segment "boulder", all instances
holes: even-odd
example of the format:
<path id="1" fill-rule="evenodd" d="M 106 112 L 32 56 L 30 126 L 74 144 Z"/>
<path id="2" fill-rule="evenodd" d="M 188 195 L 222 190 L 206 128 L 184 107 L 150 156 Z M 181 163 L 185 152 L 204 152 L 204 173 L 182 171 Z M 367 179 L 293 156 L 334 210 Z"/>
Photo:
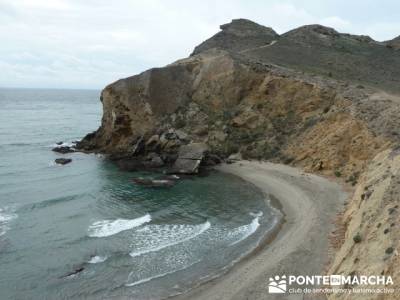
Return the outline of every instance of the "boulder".
<path id="1" fill-rule="evenodd" d="M 222 162 L 221 158 L 218 155 L 210 153 L 207 153 L 201 163 L 202 166 L 214 166 Z"/>
<path id="2" fill-rule="evenodd" d="M 173 129 L 171 129 L 161 135 L 160 137 L 160 141 L 161 147 L 165 150 L 169 150 L 178 148 L 182 143 L 178 136 Z"/>
<path id="3" fill-rule="evenodd" d="M 184 141 L 188 141 L 188 134 L 183 131 L 179 129 L 175 131 L 175 133 L 178 139 Z"/>
<path id="4" fill-rule="evenodd" d="M 65 154 L 67 153 L 71 153 L 76 151 L 75 149 L 69 146 L 60 146 L 53 148 L 52 151 L 59 153 Z"/>
<path id="5" fill-rule="evenodd" d="M 139 137 L 133 141 L 132 146 L 131 152 L 134 156 L 135 155 L 139 154 L 143 152 L 144 148 L 145 145 L 144 140 L 142 136 Z"/>
<path id="6" fill-rule="evenodd" d="M 147 151 L 155 151 L 159 149 L 160 147 L 160 139 L 159 135 L 153 135 L 147 140 L 145 144 L 146 150 Z"/>
<path id="7" fill-rule="evenodd" d="M 146 159 L 143 163 L 145 167 L 150 168 L 159 168 L 164 166 L 164 162 L 160 156 L 156 153 L 152 152 L 147 155 Z"/>
<path id="8" fill-rule="evenodd" d="M 182 159 L 178 158 L 175 162 L 171 170 L 168 171 L 169 174 L 194 174 L 198 173 L 198 169 L 200 165 L 201 161 L 200 159 L 196 160 L 186 159 Z"/>
<path id="9" fill-rule="evenodd" d="M 172 164 L 177 160 L 178 156 L 178 154 L 173 152 L 171 153 L 165 153 L 165 152 L 161 154 L 161 157 L 163 161 L 167 164 L 171 165 Z"/>
<path id="10" fill-rule="evenodd" d="M 179 148 L 178 157 L 178 159 L 182 159 L 199 160 L 203 159 L 203 158 L 205 154 L 208 149 L 208 146 L 204 143 L 190 143 L 192 144 L 183 145 Z"/>
<path id="11" fill-rule="evenodd" d="M 208 149 L 207 145 L 203 143 L 193 143 L 181 146 L 178 153 L 178 157 L 174 164 L 172 168 L 168 173 L 175 174 L 173 173 L 180 174 L 194 174 L 198 173 L 198 169 Z"/>
<path id="12" fill-rule="evenodd" d="M 242 156 L 241 153 L 236 153 L 229 155 L 228 160 L 235 161 L 237 161 L 242 160 Z"/>
<path id="13" fill-rule="evenodd" d="M 58 164 L 64 165 L 69 163 L 72 162 L 72 159 L 66 158 L 57 158 L 56 160 L 55 158 L 55 163 Z"/>

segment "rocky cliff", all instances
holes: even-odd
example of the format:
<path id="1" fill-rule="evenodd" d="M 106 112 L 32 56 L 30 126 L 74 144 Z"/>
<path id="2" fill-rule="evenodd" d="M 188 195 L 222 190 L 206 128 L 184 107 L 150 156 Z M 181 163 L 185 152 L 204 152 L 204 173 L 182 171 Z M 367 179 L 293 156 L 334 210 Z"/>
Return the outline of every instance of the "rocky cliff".
<path id="1" fill-rule="evenodd" d="M 150 69 L 138 75 L 116 81 L 102 91 L 103 116 L 101 126 L 97 131 L 86 136 L 78 145 L 81 150 L 106 153 L 122 167 L 129 170 L 164 167 L 172 168 L 173 172 L 196 173 L 200 164 L 212 165 L 233 155 L 249 159 L 262 159 L 294 165 L 309 171 L 336 177 L 355 188 L 354 197 L 350 200 L 341 220 L 341 234 L 336 237 L 336 253 L 330 273 L 353 274 L 369 271 L 393 275 L 395 283 L 400 284 L 400 275 L 395 267 L 398 263 L 397 252 L 399 241 L 398 187 L 400 126 L 400 97 L 396 95 L 400 90 L 400 54 L 394 42 L 379 43 L 368 37 L 338 33 L 334 29 L 316 25 L 304 26 L 281 35 L 272 30 L 247 20 L 238 19 L 221 26 L 221 31 L 195 48 L 191 56 L 161 68 Z M 362 237 L 358 243 L 353 240 L 356 235 Z"/>

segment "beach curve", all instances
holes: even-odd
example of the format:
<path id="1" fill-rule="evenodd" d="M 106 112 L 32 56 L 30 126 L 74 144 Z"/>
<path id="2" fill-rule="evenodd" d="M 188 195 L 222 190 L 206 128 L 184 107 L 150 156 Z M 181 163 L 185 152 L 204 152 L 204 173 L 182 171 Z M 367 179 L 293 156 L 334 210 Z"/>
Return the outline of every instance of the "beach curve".
<path id="1" fill-rule="evenodd" d="M 238 263 L 221 277 L 200 285 L 187 293 L 175 297 L 175 299 L 200 299 L 214 300 L 231 299 L 237 300 L 248 299 L 305 299 L 306 294 L 280 294 L 274 295 L 268 293 L 268 278 L 277 275 L 324 275 L 324 268 L 329 260 L 329 234 L 334 228 L 333 222 L 336 215 L 340 210 L 348 196 L 340 185 L 321 177 L 306 173 L 293 167 L 265 162 L 247 161 L 240 161 L 233 164 L 225 164 L 217 167 L 218 170 L 236 175 L 260 188 L 265 193 L 271 195 L 279 201 L 279 205 L 285 216 L 285 222 L 271 243 L 262 245 L 254 254 Z M 312 299 L 325 299 L 324 294 L 319 297 L 313 294 Z"/>

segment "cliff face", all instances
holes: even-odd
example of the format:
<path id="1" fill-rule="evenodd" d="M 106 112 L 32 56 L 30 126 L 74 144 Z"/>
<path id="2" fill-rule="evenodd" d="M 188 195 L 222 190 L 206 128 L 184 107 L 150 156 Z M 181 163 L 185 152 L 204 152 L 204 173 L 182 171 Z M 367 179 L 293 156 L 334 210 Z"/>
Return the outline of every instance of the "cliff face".
<path id="1" fill-rule="evenodd" d="M 236 20 L 221 27 L 222 31 L 195 48 L 191 56 L 162 68 L 156 68 L 111 84 L 104 89 L 101 96 L 104 113 L 101 126 L 97 131 L 87 136 L 78 146 L 83 150 L 107 153 L 128 168 L 171 166 L 177 158 L 184 145 L 193 145 L 196 160 L 205 164 L 214 164 L 230 155 L 240 153 L 244 158 L 269 160 L 298 166 L 308 171 L 339 177 L 356 188 L 354 197 L 349 203 L 343 218 L 343 239 L 335 243 L 338 249 L 330 272 L 342 274 L 362 273 L 366 270 L 393 275 L 395 283 L 400 284 L 400 275 L 393 268 L 397 261 L 398 221 L 396 190 L 399 186 L 397 162 L 400 158 L 398 147 L 400 139 L 400 98 L 395 93 L 399 91 L 400 71 L 400 52 L 384 43 L 379 43 L 366 36 L 356 36 L 339 33 L 333 29 L 317 25 L 304 26 L 279 36 L 273 30 L 246 20 Z M 353 237 L 359 233 L 363 241 L 355 244 Z M 392 246 L 394 251 L 388 254 L 384 251 Z M 389 227 L 389 234 L 381 232 Z"/>
<path id="2" fill-rule="evenodd" d="M 362 175 L 353 195 L 347 206 L 343 216 L 343 223 L 346 229 L 342 238 L 342 244 L 335 256 L 329 274 L 342 274 L 358 276 L 367 274 L 392 276 L 395 288 L 399 288 L 400 271 L 398 267 L 400 262 L 398 252 L 400 242 L 399 238 L 400 232 L 399 223 L 400 161 L 399 148 L 381 151 L 369 164 L 367 169 Z M 378 296 L 377 294 L 359 295 L 359 299 L 398 299 L 398 291 L 397 293 Z M 331 299 L 355 299 L 353 295 L 331 295 Z M 384 288 L 383 284 L 374 288 Z"/>

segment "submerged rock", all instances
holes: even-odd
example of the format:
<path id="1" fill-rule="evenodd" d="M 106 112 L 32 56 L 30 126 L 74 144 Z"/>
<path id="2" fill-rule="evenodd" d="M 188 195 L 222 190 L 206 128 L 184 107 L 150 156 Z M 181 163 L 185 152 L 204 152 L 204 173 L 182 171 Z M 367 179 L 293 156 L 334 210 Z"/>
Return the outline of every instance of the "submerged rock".
<path id="1" fill-rule="evenodd" d="M 55 163 L 58 164 L 64 165 L 69 163 L 72 162 L 72 159 L 66 158 L 57 158 L 56 160 L 55 158 Z"/>
<path id="2" fill-rule="evenodd" d="M 171 187 L 175 185 L 175 180 L 161 179 L 152 179 L 144 178 L 138 177 L 140 178 L 133 178 L 132 180 L 135 184 L 148 187 Z"/>
<path id="3" fill-rule="evenodd" d="M 177 181 L 181 179 L 180 177 L 174 174 L 170 174 L 172 175 L 165 175 L 155 178 L 158 180 L 164 180 Z"/>
<path id="4" fill-rule="evenodd" d="M 54 148 L 51 150 L 58 153 L 62 153 L 63 154 L 76 152 L 76 151 L 73 147 L 67 146 L 59 146 Z"/>
<path id="5" fill-rule="evenodd" d="M 80 273 L 86 269 L 82 266 L 81 266 L 77 268 L 73 271 L 69 272 L 66 274 L 58 278 L 65 278 L 73 276 L 79 273 Z"/>

